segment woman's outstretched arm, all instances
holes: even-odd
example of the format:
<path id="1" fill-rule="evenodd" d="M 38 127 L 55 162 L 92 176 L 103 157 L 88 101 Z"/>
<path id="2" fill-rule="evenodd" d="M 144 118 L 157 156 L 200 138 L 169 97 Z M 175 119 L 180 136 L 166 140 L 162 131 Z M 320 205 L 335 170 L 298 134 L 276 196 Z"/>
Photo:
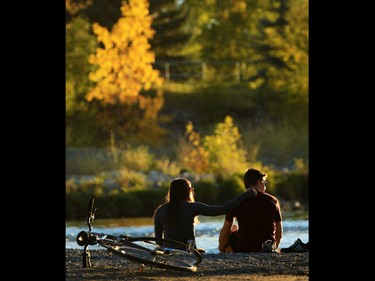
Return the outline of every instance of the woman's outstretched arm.
<path id="1" fill-rule="evenodd" d="M 246 200 L 249 199 L 253 198 L 257 196 L 257 192 L 255 189 L 251 188 L 244 192 L 223 205 L 210 205 L 203 203 L 199 202 L 191 203 L 194 204 L 195 212 L 196 215 L 214 216 L 221 215 L 226 213 L 230 210 L 237 207 L 238 206 Z"/>

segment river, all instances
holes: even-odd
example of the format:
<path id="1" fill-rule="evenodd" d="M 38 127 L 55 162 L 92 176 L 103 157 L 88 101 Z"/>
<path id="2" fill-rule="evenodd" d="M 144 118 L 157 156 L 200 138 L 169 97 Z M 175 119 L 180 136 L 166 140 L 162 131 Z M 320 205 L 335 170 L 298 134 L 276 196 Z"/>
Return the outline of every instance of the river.
<path id="1" fill-rule="evenodd" d="M 154 231 L 151 219 L 139 219 L 127 220 L 117 219 L 115 220 L 108 220 L 94 221 L 92 231 L 106 233 L 114 235 L 123 234 L 121 235 L 138 236 L 154 236 Z M 196 227 L 196 241 L 197 247 L 205 249 L 207 253 L 219 253 L 218 248 L 217 250 L 219 233 L 223 223 L 223 217 L 207 217 L 199 216 L 200 223 Z M 285 219 L 283 222 L 283 237 L 281 242 L 279 248 L 289 247 L 298 237 L 305 243 L 309 241 L 309 222 L 305 219 Z M 77 244 L 75 240 L 78 233 L 83 230 L 88 230 L 87 225 L 83 223 L 71 222 L 66 222 L 66 249 L 84 249 Z M 98 246 L 92 246 L 88 248 L 94 249 Z"/>

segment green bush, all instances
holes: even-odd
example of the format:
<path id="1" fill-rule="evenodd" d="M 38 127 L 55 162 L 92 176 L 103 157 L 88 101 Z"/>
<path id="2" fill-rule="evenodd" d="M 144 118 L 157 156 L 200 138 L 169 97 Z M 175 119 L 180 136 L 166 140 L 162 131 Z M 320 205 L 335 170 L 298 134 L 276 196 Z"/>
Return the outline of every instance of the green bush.
<path id="1" fill-rule="evenodd" d="M 154 211 L 159 205 L 163 203 L 169 188 L 169 182 L 163 182 L 158 188 L 150 187 L 125 188 L 123 187 L 108 189 L 103 188 L 103 179 L 97 179 L 93 181 L 88 181 L 78 186 L 74 181 L 67 182 L 66 203 L 66 220 L 83 220 L 87 214 L 87 208 L 90 197 L 96 197 L 96 206 L 101 209 L 100 214 L 100 218 L 152 217 Z M 245 191 L 243 183 L 243 175 L 238 173 L 230 176 L 205 179 L 193 183 L 195 190 L 195 196 L 197 201 L 212 205 L 219 205 L 227 202 L 239 194 Z M 291 172 L 282 172 L 272 171 L 264 168 L 260 170 L 266 171 L 269 175 L 267 179 L 269 183 L 267 192 L 277 197 L 281 200 L 292 201 L 299 201 L 303 204 L 308 204 L 309 187 L 308 175 L 304 172 L 295 171 Z"/>
<path id="2" fill-rule="evenodd" d="M 196 201 L 203 202 L 207 204 L 216 204 L 218 196 L 220 191 L 219 186 L 214 180 L 210 179 L 204 179 L 194 183 L 193 183 L 195 191 L 195 197 Z"/>
<path id="3" fill-rule="evenodd" d="M 148 172 L 151 168 L 154 160 L 154 158 L 153 154 L 149 153 L 149 148 L 146 146 L 133 147 L 129 146 L 125 149 L 124 149 L 120 157 L 120 165 L 127 168 L 131 170 Z"/>
<path id="4" fill-rule="evenodd" d="M 234 174 L 224 179 L 218 183 L 220 187 L 220 191 L 216 205 L 217 204 L 223 204 L 227 202 L 232 199 L 246 190 L 243 183 L 243 175 L 238 174 Z"/>
<path id="5" fill-rule="evenodd" d="M 104 171 L 108 171 L 112 170 L 116 168 L 116 166 L 111 155 L 110 151 L 106 149 L 94 148 L 74 148 L 66 147 L 66 175 L 88 175 L 97 174 Z"/>
<path id="6" fill-rule="evenodd" d="M 122 189 L 130 189 L 145 188 L 150 187 L 150 183 L 147 180 L 147 175 L 141 171 L 140 172 L 132 170 L 130 170 L 126 168 L 123 168 L 119 170 L 119 174 L 116 179 L 115 177 L 113 180 L 117 181 L 120 185 Z"/>
<path id="7" fill-rule="evenodd" d="M 95 205 L 100 211 L 100 218 L 116 218 L 139 217 L 151 217 L 153 214 L 155 209 L 163 202 L 168 189 L 165 185 L 163 187 L 156 189 L 145 188 L 141 189 L 131 189 L 127 190 L 123 189 L 115 189 L 106 194 L 102 193 L 95 193 L 91 188 L 85 188 L 71 192 L 66 195 L 66 220 L 83 220 L 87 215 L 88 202 L 93 196 L 95 199 Z"/>
<path id="8" fill-rule="evenodd" d="M 277 195 L 281 198 L 285 200 L 298 200 L 303 202 L 301 203 L 308 203 L 308 196 L 309 184 L 308 175 L 302 173 L 292 172 L 290 173 L 280 173 L 275 176 L 275 191 Z"/>
<path id="9" fill-rule="evenodd" d="M 242 127 L 242 134 L 244 143 L 251 144 L 247 146 L 247 153 L 253 160 L 260 159 L 264 162 L 272 162 L 272 165 L 278 167 L 292 167 L 294 163 L 294 158 L 299 158 L 308 159 L 308 129 L 305 127 L 293 127 L 286 123 L 276 124 L 267 124 L 258 127 L 254 127 L 249 124 L 244 124 Z"/>

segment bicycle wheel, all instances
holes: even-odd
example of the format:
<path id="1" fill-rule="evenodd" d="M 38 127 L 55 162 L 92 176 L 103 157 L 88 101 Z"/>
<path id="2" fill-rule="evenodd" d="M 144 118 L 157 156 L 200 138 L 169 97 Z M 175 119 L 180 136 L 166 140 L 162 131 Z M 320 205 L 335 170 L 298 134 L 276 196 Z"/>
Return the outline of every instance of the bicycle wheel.
<path id="1" fill-rule="evenodd" d="M 113 244 L 108 241 L 102 241 L 101 245 L 116 255 L 126 258 L 132 261 L 151 266 L 155 266 L 161 268 L 177 270 L 191 272 L 195 272 L 197 269 L 196 265 L 200 263 L 202 259 L 201 255 L 197 249 L 193 249 L 190 253 L 186 250 L 186 244 L 177 241 L 152 237 L 129 237 Z M 167 243 L 169 247 L 161 247 L 157 244 L 163 244 Z"/>

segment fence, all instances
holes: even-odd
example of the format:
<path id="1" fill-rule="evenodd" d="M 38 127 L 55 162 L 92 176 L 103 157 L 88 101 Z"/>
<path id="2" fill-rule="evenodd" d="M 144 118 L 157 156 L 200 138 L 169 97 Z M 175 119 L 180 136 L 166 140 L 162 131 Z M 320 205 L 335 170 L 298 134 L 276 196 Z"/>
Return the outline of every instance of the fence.
<path id="1" fill-rule="evenodd" d="M 167 82 L 174 81 L 185 81 L 189 80 L 194 81 L 212 81 L 217 80 L 239 82 L 247 80 L 250 74 L 249 66 L 254 62 L 248 61 L 209 61 L 205 62 L 201 61 L 155 61 L 154 67 L 159 70 L 162 76 Z"/>

